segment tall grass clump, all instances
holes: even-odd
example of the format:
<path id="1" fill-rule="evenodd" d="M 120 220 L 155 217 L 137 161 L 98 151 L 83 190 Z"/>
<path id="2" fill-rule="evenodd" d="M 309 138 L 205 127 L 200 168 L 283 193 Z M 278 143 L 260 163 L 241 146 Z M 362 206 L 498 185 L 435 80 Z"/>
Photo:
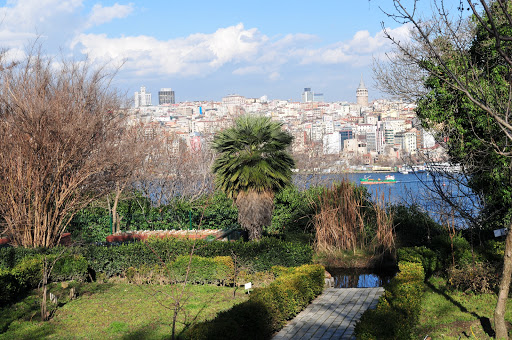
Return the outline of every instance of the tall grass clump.
<path id="1" fill-rule="evenodd" d="M 317 252 L 331 257 L 343 253 L 350 253 L 354 255 L 363 253 L 372 257 L 380 257 L 394 253 L 395 245 L 395 237 L 393 227 L 393 214 L 386 210 L 384 196 L 380 197 L 376 202 L 372 202 L 365 188 L 353 185 L 347 179 L 337 183 L 333 183 L 331 187 L 320 193 L 316 205 L 316 213 L 313 220 L 316 233 L 314 246 Z"/>

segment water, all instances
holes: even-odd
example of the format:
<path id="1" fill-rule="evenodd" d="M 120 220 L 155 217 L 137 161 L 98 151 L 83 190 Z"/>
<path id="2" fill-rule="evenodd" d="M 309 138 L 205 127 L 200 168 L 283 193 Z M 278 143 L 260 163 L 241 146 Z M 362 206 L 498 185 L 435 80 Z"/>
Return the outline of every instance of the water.
<path id="1" fill-rule="evenodd" d="M 449 197 L 466 211 L 476 217 L 480 208 L 478 199 L 463 185 L 458 185 L 457 174 L 451 179 L 433 175 L 426 172 L 417 172 L 408 174 L 394 173 L 363 173 L 308 175 L 296 175 L 294 178 L 294 184 L 301 188 L 306 188 L 312 185 L 318 185 L 327 186 L 334 182 L 339 182 L 343 180 L 348 180 L 360 186 L 360 178 L 384 179 L 387 174 L 394 175 L 397 183 L 363 185 L 371 195 L 373 201 L 379 202 L 382 204 L 391 204 L 416 205 L 429 214 L 435 221 L 440 222 L 448 216 L 461 228 L 465 228 L 467 221 L 460 216 L 460 212 L 453 212 L 453 209 L 440 198 L 439 194 L 435 189 L 443 191 L 444 195 Z"/>
<path id="2" fill-rule="evenodd" d="M 345 268 L 332 268 L 327 270 L 334 277 L 334 288 L 371 288 L 382 287 L 389 282 L 396 275 L 396 270 L 381 270 L 377 271 L 373 269 Z"/>
<path id="3" fill-rule="evenodd" d="M 410 196 L 418 197 L 418 193 L 424 192 L 428 185 L 433 180 L 427 172 L 413 174 L 413 173 L 405 175 L 400 173 L 351 173 L 315 175 L 296 175 L 293 182 L 299 187 L 305 188 L 314 185 L 328 185 L 334 182 L 339 182 L 343 180 L 348 180 L 358 185 L 360 184 L 360 179 L 366 177 L 376 179 L 384 179 L 387 174 L 395 175 L 396 183 L 384 184 L 364 185 L 369 191 L 373 198 L 376 198 L 384 195 L 387 202 L 395 204 L 406 202 L 410 202 Z"/>

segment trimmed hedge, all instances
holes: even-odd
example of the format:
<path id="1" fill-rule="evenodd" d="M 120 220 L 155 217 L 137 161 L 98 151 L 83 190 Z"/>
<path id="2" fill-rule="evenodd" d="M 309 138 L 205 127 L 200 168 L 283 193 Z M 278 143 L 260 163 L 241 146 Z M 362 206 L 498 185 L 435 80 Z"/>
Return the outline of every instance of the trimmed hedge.
<path id="1" fill-rule="evenodd" d="M 144 266 L 164 265 L 175 260 L 179 256 L 189 255 L 194 245 L 194 255 L 205 257 L 228 256 L 237 255 L 237 264 L 253 271 L 269 271 L 274 265 L 287 266 L 298 266 L 311 263 L 313 251 L 311 246 L 268 237 L 258 242 L 221 242 L 217 241 L 209 242 L 204 240 L 162 239 L 155 239 L 144 242 L 135 242 L 112 246 L 94 245 L 89 245 L 73 248 L 72 252 L 82 255 L 87 261 L 91 269 L 97 273 L 102 273 L 107 277 L 123 274 L 130 267 L 137 268 Z M 59 254 L 63 249 L 59 247 L 46 250 L 42 249 L 30 249 L 9 247 L 0 249 L 0 268 L 12 268 L 24 258 L 28 256 L 40 254 Z"/>
<path id="2" fill-rule="evenodd" d="M 206 339 L 238 339 L 243 335 L 244 339 L 270 339 L 273 333 L 281 328 L 287 320 L 292 318 L 303 309 L 318 295 L 322 292 L 324 285 L 325 268 L 320 265 L 303 265 L 292 270 L 278 271 L 283 274 L 267 287 L 254 289 L 248 301 L 237 305 L 226 311 L 219 313 L 215 319 L 195 325 L 185 331 L 184 338 L 197 340 Z"/>
<path id="3" fill-rule="evenodd" d="M 436 272 L 442 269 L 442 263 L 437 256 L 436 252 L 424 246 L 418 246 L 414 247 L 406 247 L 398 249 L 398 261 L 404 262 L 408 262 L 421 263 L 424 269 L 426 278 L 430 277 Z"/>
<path id="4" fill-rule="evenodd" d="M 188 275 L 188 282 L 193 283 L 206 284 L 211 283 L 224 284 L 231 280 L 232 282 L 234 275 L 234 265 L 232 259 L 228 256 L 208 258 L 197 256 L 179 256 L 176 260 L 167 266 L 167 272 L 171 279 L 177 282 L 184 282 L 186 277 L 189 263 L 190 261 L 190 267 Z"/>
<path id="5" fill-rule="evenodd" d="M 384 295 L 380 297 L 377 308 L 373 310 L 367 310 L 356 325 L 355 330 L 356 338 L 361 339 L 410 339 L 414 338 L 414 331 L 419 319 L 421 304 L 424 293 L 424 271 L 421 263 L 403 262 L 399 262 L 399 272 L 395 278 L 387 285 Z"/>

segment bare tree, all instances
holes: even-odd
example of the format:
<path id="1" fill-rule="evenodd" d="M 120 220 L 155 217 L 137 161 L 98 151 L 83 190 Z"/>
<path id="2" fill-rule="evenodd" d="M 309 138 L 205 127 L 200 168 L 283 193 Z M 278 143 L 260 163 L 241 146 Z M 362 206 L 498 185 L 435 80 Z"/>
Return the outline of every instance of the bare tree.
<path id="1" fill-rule="evenodd" d="M 161 206 L 169 203 L 174 199 L 181 197 L 193 199 L 212 191 L 213 187 L 212 173 L 210 169 L 213 161 L 213 154 L 205 142 L 196 147 L 187 146 L 186 141 L 178 135 L 158 129 L 151 138 L 151 147 L 143 162 L 142 168 L 135 179 L 135 186 L 145 194 L 145 196 L 150 197 L 156 206 Z"/>
<path id="2" fill-rule="evenodd" d="M 412 30 L 411 41 L 400 41 L 385 30 L 385 34 L 395 47 L 394 53 L 389 55 L 390 63 L 376 63 L 376 77 L 381 88 L 393 95 L 415 99 L 428 96 L 433 88 L 442 89 L 428 98 L 442 101 L 447 120 L 435 122 L 423 121 L 438 132 L 437 137 L 450 136 L 452 144 L 471 137 L 481 147 L 461 156 L 465 172 L 471 176 L 485 170 L 492 162 L 479 161 L 489 155 L 496 155 L 508 160 L 509 166 L 512 166 L 512 152 L 509 145 L 512 140 L 512 76 L 512 37 L 510 33 L 512 28 L 511 1 L 505 0 L 457 1 L 451 13 L 447 6 L 454 3 L 441 0 L 432 0 L 433 15 L 423 19 L 419 14 L 417 0 L 410 2 L 411 6 L 406 6 L 406 1 L 393 0 L 394 10 L 387 14 L 396 22 L 409 24 Z M 504 260 L 504 264 L 495 313 L 496 338 L 508 338 L 504 314 L 512 275 L 512 225 L 509 225 Z M 512 178 L 509 171 L 503 171 L 509 174 L 503 185 L 510 185 Z M 459 128 L 465 126 L 464 132 L 450 130 Z M 464 13 L 471 13 L 471 18 Z"/>
<path id="3" fill-rule="evenodd" d="M 112 74 L 104 68 L 94 69 L 87 61 L 77 62 L 62 60 L 58 61 L 45 57 L 40 50 L 33 49 L 25 59 L 15 63 L 9 63 L 4 54 L 0 56 L 0 213 L 3 218 L 2 229 L 14 245 L 29 247 L 50 247 L 57 244 L 63 231 L 77 212 L 109 189 L 109 183 L 125 176 L 124 164 L 112 157 L 124 134 L 123 117 L 120 110 L 122 98 L 117 91 L 111 88 Z"/>

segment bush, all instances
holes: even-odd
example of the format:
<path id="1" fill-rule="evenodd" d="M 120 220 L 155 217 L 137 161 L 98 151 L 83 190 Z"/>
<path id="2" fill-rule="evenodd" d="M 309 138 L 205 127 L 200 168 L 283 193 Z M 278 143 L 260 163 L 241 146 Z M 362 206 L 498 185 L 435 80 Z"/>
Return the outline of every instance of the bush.
<path id="1" fill-rule="evenodd" d="M 324 285 L 324 267 L 319 265 L 304 265 L 280 276 L 272 283 L 268 287 L 255 289 L 252 293 L 248 301 L 237 305 L 227 311 L 218 314 L 215 319 L 195 325 L 188 329 L 183 336 L 187 339 L 237 339 L 243 335 L 244 339 L 269 339 L 275 331 L 279 330 L 286 320 L 290 319 L 309 304 L 315 296 L 321 293 Z"/>
<path id="2" fill-rule="evenodd" d="M 414 330 L 418 322 L 422 299 L 424 294 L 424 272 L 421 263 L 399 262 L 399 272 L 386 287 L 384 295 L 380 297 L 376 310 L 367 310 L 356 325 L 355 330 L 356 338 L 361 339 L 413 339 Z"/>
<path id="3" fill-rule="evenodd" d="M 423 246 L 418 246 L 414 247 L 407 247 L 398 249 L 398 261 L 408 262 L 421 263 L 425 271 L 426 278 L 430 277 L 436 272 L 441 269 L 441 262 L 438 258 L 436 253 L 432 250 Z"/>
<path id="4" fill-rule="evenodd" d="M 85 281 L 88 271 L 88 263 L 86 259 L 81 255 L 77 254 L 69 254 L 67 255 L 59 256 L 53 267 L 50 277 L 51 281 L 64 281 L 68 280 Z M 48 257 L 48 261 L 52 262 L 55 260 L 56 254 Z"/>
<path id="5" fill-rule="evenodd" d="M 440 225 L 434 221 L 432 219 L 426 212 L 421 211 L 421 208 L 415 205 L 411 206 L 398 205 L 392 207 L 392 212 L 394 220 L 394 228 L 398 247 L 409 247 L 429 245 L 431 244 L 433 238 L 445 232 Z"/>
<path id="6" fill-rule="evenodd" d="M 0 268 L 0 305 L 4 305 L 13 301 L 17 298 L 20 292 L 21 288 L 19 282 L 15 276 L 11 271 L 12 270 Z"/>
<path id="7" fill-rule="evenodd" d="M 469 242 L 463 237 L 459 234 L 456 234 L 451 240 L 449 235 L 443 234 L 445 235 L 440 235 L 435 238 L 432 243 L 432 247 L 438 254 L 438 258 L 443 260 L 442 266 L 445 268 L 448 268 L 453 265 L 464 265 L 472 263 L 474 259 L 471 246 Z M 452 242 L 453 244 L 453 252 L 452 249 Z"/>
<path id="8" fill-rule="evenodd" d="M 171 280 L 177 282 L 184 282 L 187 277 L 187 269 L 188 271 L 188 282 L 193 283 L 207 284 L 208 283 L 224 284 L 231 278 L 235 275 L 233 274 L 234 266 L 230 257 L 224 257 L 206 258 L 198 256 L 179 256 L 176 260 L 168 265 L 167 268 Z"/>
<path id="9" fill-rule="evenodd" d="M 488 293 L 493 291 L 499 283 L 500 276 L 495 267 L 485 263 L 478 262 L 473 264 L 466 264 L 459 267 L 453 266 L 448 269 L 448 283 L 452 288 L 466 292 L 483 293 Z"/>
<path id="10" fill-rule="evenodd" d="M 315 202 L 318 198 L 318 194 L 324 189 L 320 187 L 312 187 L 300 192 L 296 186 L 289 186 L 275 195 L 274 202 L 274 207 L 271 226 L 266 227 L 266 231 L 274 233 L 305 232 L 310 232 L 313 230 L 312 219 L 315 213 Z"/>

